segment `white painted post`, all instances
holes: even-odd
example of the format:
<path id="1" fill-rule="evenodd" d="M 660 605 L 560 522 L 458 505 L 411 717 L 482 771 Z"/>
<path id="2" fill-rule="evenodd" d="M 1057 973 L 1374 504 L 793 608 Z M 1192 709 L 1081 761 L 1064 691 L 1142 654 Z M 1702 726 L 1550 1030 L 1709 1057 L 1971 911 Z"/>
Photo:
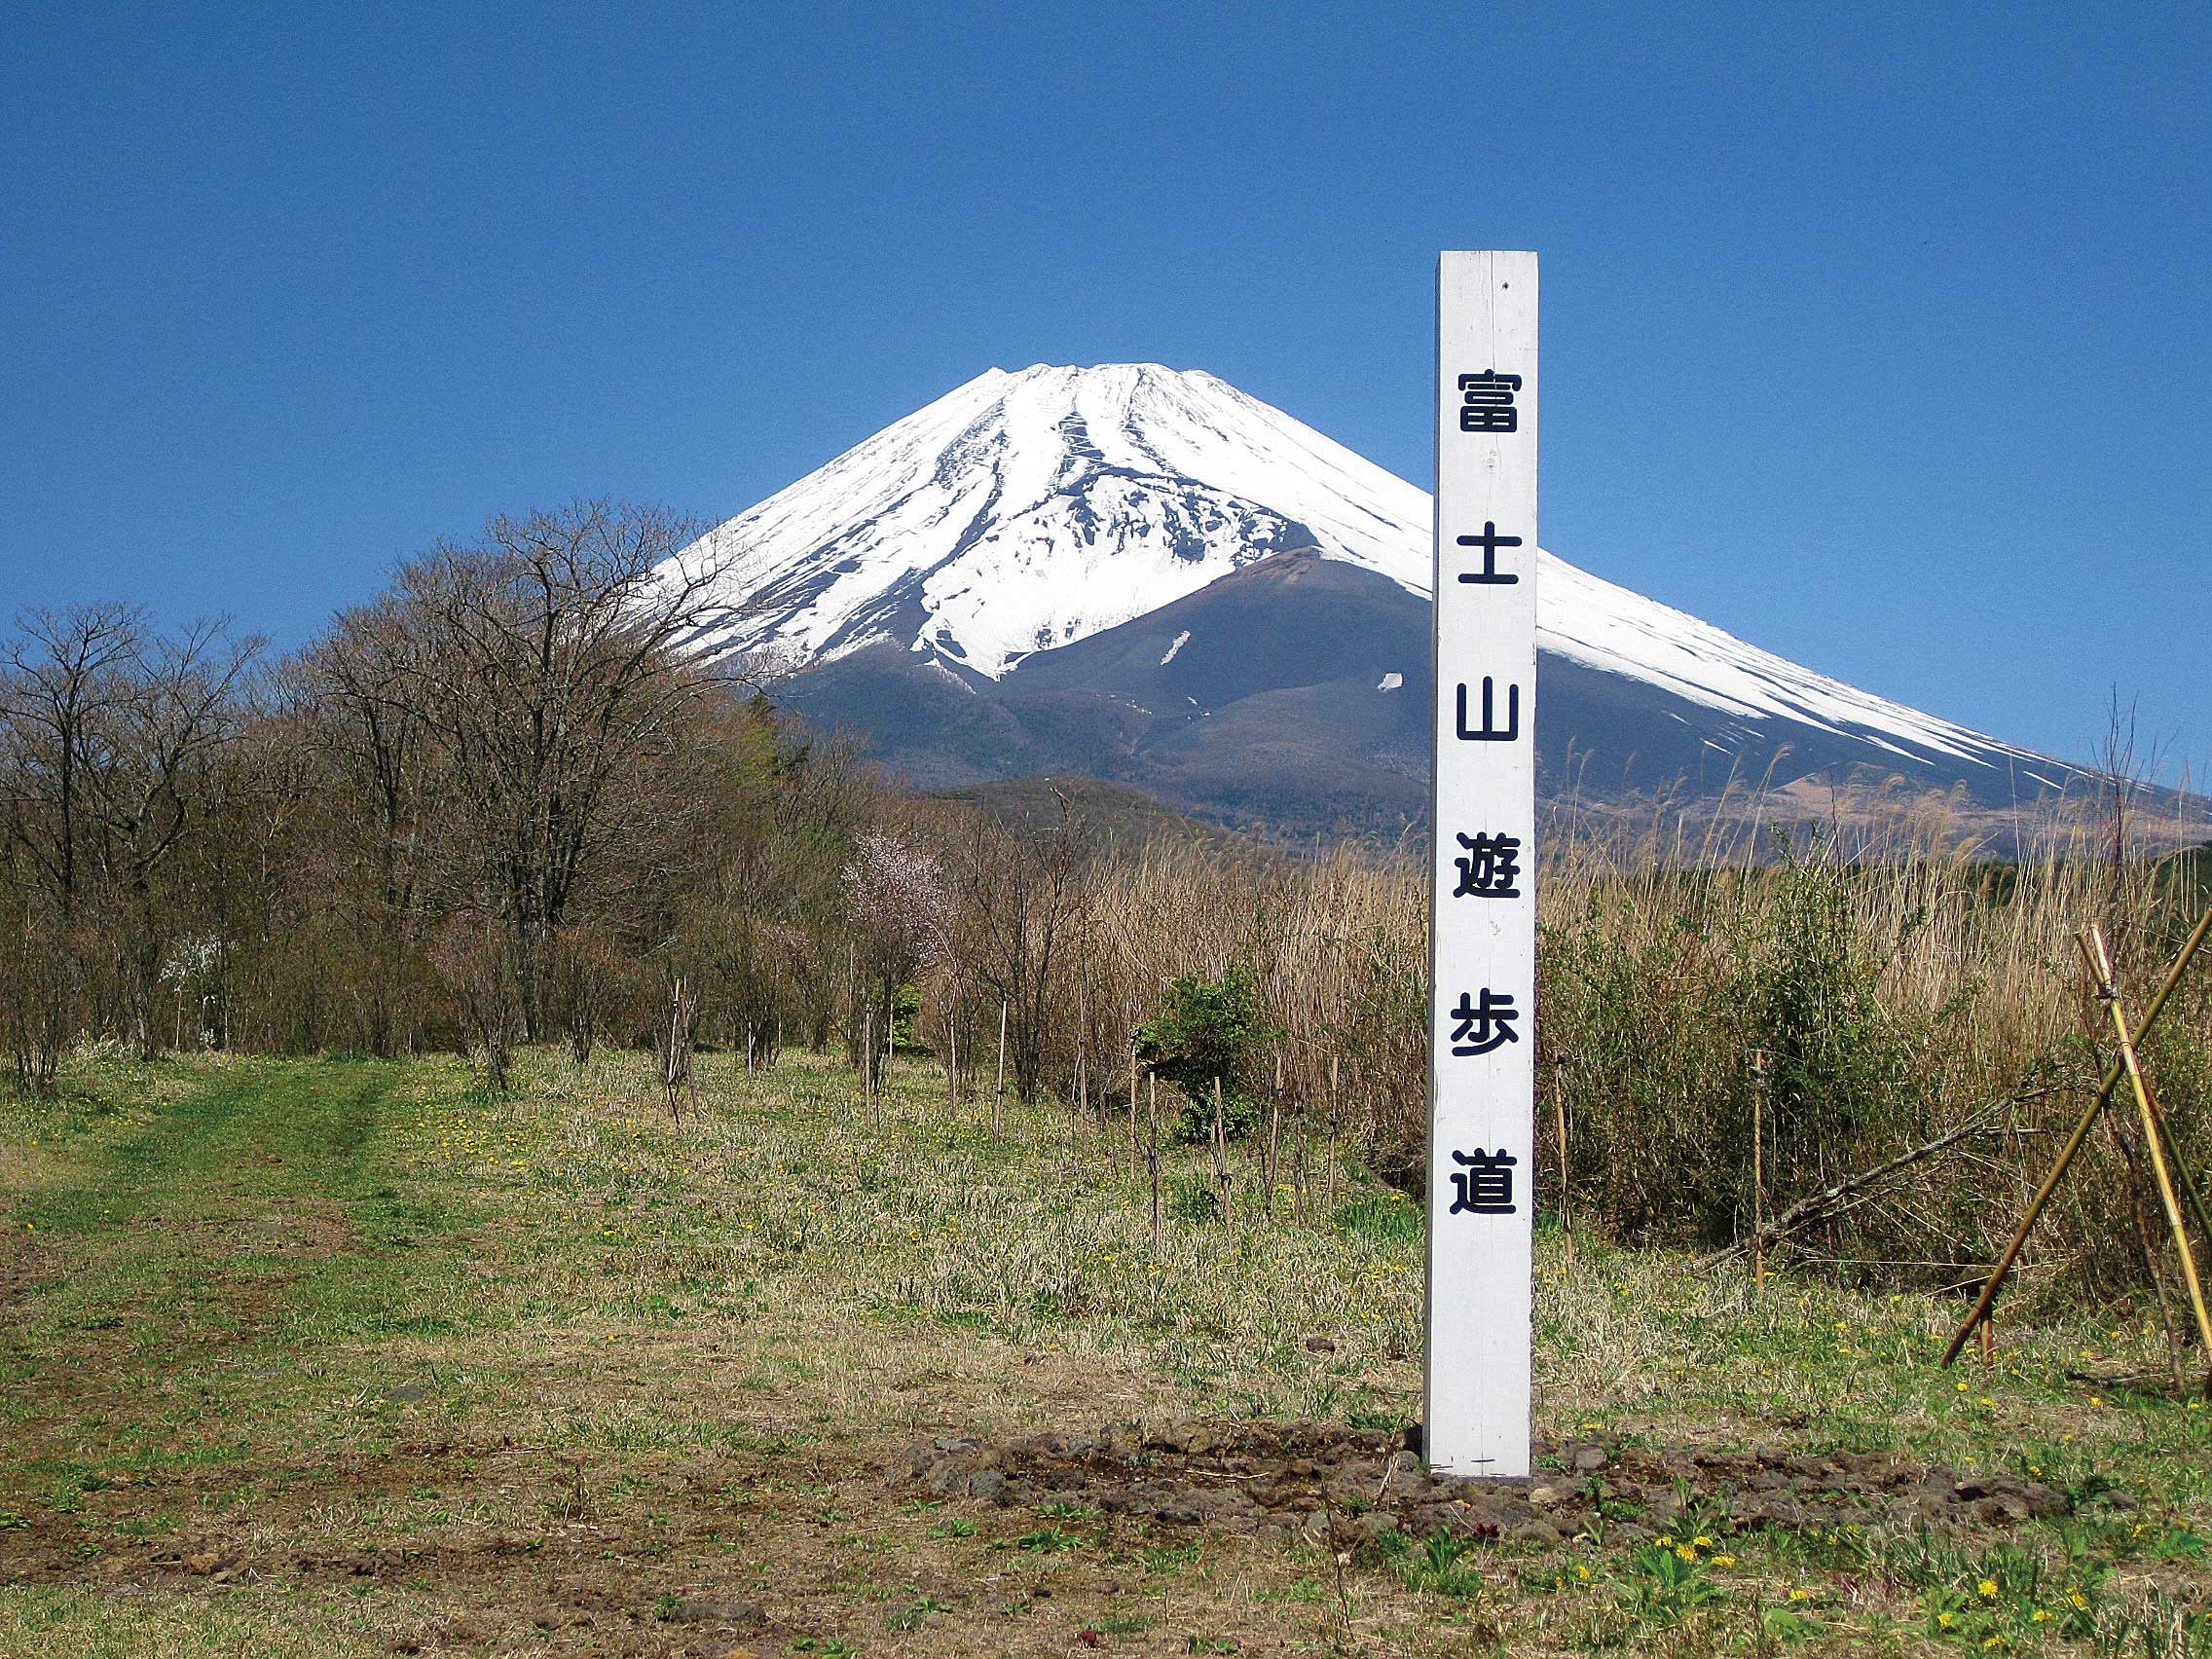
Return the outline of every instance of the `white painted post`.
<path id="1" fill-rule="evenodd" d="M 1431 1468 L 1458 1475 L 1530 1476 L 1534 1065 L 1535 586 L 1537 571 L 1537 257 L 1531 252 L 1444 252 L 1438 277 L 1431 1066 L 1424 1452 Z"/>

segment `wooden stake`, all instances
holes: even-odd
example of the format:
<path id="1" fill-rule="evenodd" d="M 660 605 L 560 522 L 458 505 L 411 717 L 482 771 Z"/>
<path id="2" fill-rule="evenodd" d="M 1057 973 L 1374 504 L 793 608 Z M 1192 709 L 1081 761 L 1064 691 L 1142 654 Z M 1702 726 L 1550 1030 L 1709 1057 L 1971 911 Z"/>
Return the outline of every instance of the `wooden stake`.
<path id="1" fill-rule="evenodd" d="M 992 1130 L 994 1141 L 1003 1137 L 1003 1102 L 1008 1024 L 1008 1006 L 1003 997 L 999 1032 L 997 1074 L 993 1106 Z"/>
<path id="2" fill-rule="evenodd" d="M 1957 1357 L 1976 1326 L 1989 1316 L 1994 1302 L 2032 1231 L 2124 1072 L 2124 1062 L 2117 1059 L 2108 1068 L 2099 1088 L 2078 1119 L 2052 1165 L 1985 1281 L 1972 1310 L 1954 1334 L 1939 1364 L 1947 1368 Z M 2137 1037 L 2146 1040 L 2212 925 L 2212 908 L 2208 908 L 2183 946 L 2144 1014 Z"/>
<path id="3" fill-rule="evenodd" d="M 1138 1056 L 1136 1045 L 1132 1042 L 1129 1051 L 1129 1130 L 1132 1156 L 1142 1156 L 1143 1149 L 1138 1127 Z"/>
<path id="4" fill-rule="evenodd" d="M 2160 1116 L 2149 1084 L 2143 1074 L 2100 929 L 2092 925 L 2084 951 L 2099 981 L 2100 993 L 2111 1014 L 2124 1065 L 2140 1110 L 2148 1153 L 2177 1251 L 2207 1364 L 2212 1368 L 2212 1312 L 2208 1310 L 2192 1245 L 2161 1143 Z M 2212 1397 L 2212 1369 L 2208 1369 L 2205 1385 L 2206 1397 Z"/>
<path id="5" fill-rule="evenodd" d="M 1571 1271 L 1574 1261 L 1574 1239 L 1571 1222 L 1570 1198 L 1570 1163 L 1567 1120 L 1565 1103 L 1565 1091 L 1556 1067 L 1553 1074 L 1553 1088 L 1556 1129 L 1559 1151 L 1559 1166 L 1558 1173 L 1562 1226 L 1567 1267 Z"/>
<path id="6" fill-rule="evenodd" d="M 1332 1054 L 1330 1065 L 1330 1099 L 1328 1132 L 1328 1151 L 1324 1219 L 1335 1217 L 1339 1161 L 1338 1141 L 1340 1117 L 1339 1098 L 1339 1060 Z"/>
<path id="7" fill-rule="evenodd" d="M 1150 1126 L 1149 1143 L 1146 1157 L 1151 1188 L 1151 1211 L 1153 1247 L 1156 1257 L 1161 1247 L 1161 1167 L 1157 1091 L 1157 1077 L 1148 1077 L 1149 1116 Z"/>
<path id="8" fill-rule="evenodd" d="M 1751 1146 L 1754 1228 L 1753 1240 L 1754 1288 L 1763 1290 L 1764 1278 L 1763 1131 L 1766 1073 L 1764 1051 L 1754 1051 L 1752 1063 Z"/>
<path id="9" fill-rule="evenodd" d="M 1225 1228 L 1232 1224 L 1231 1175 L 1228 1164 L 1222 1085 L 1218 1076 L 1213 1079 L 1213 1129 L 1214 1157 L 1221 1219 Z"/>
<path id="10" fill-rule="evenodd" d="M 1272 1197 L 1275 1185 L 1278 1160 L 1281 1092 L 1283 1078 L 1283 1064 L 1279 1052 L 1275 1057 L 1273 1086 L 1270 1099 L 1270 1127 L 1263 1175 L 1263 1199 L 1264 1215 L 1271 1220 L 1272 1216 Z"/>

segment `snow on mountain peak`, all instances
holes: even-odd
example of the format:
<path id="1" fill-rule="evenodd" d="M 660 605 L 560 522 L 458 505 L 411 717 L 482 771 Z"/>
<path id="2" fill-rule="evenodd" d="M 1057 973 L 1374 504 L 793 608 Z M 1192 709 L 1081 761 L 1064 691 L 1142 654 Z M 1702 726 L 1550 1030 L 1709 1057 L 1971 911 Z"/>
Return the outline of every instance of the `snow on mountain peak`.
<path id="1" fill-rule="evenodd" d="M 728 586 L 743 614 L 707 644 L 745 651 L 769 648 L 811 664 L 885 640 L 969 674 L 998 680 L 1026 657 L 1144 615 L 1266 556 L 1302 547 L 1382 575 L 1424 599 L 1430 595 L 1432 506 L 1428 494 L 1209 373 L 1141 363 L 987 370 L 708 534 L 700 550 L 728 563 Z M 1543 553 L 1538 571 L 1539 645 L 1547 651 L 1644 682 L 1739 719 L 1778 717 L 1987 766 L 2011 751 L 1954 724 L 1849 687 Z"/>
<path id="2" fill-rule="evenodd" d="M 730 586 L 750 603 L 725 642 L 747 648 L 774 643 L 811 662 L 885 638 L 995 680 L 1023 657 L 1140 616 L 1267 554 L 1308 545 L 1426 592 L 1428 509 L 1423 493 L 1211 375 L 1147 363 L 987 371 L 709 534 L 706 550 L 731 562 Z"/>

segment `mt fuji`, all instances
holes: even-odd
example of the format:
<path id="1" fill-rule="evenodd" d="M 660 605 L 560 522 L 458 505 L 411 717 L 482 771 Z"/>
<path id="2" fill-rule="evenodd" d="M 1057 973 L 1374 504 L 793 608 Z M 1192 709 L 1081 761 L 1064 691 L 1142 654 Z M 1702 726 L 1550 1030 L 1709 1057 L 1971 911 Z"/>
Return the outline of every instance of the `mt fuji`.
<path id="1" fill-rule="evenodd" d="M 1432 507 L 1428 494 L 1211 375 L 1146 364 L 988 370 L 708 534 L 692 551 L 719 563 L 732 619 L 698 644 L 776 667 L 778 698 L 819 721 L 864 727 L 887 762 L 927 787 L 1059 771 L 1129 783 L 1206 816 L 1294 828 L 1339 823 L 1378 829 L 1419 819 L 1426 797 Z M 1995 807 L 2065 786 L 2077 769 L 1819 675 L 1543 551 L 1537 572 L 1539 777 L 1550 792 L 1716 793 L 1730 779 L 1782 787 L 1893 775 Z"/>

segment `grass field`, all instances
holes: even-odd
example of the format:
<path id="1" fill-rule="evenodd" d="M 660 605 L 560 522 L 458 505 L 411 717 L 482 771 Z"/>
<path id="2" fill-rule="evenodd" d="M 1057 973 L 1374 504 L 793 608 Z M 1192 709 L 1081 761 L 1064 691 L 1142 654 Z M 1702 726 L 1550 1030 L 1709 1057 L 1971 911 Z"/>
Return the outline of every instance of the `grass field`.
<path id="1" fill-rule="evenodd" d="M 2106 1380 L 2159 1371 L 2165 1344 L 2140 1309 L 2091 1309 L 2071 1328 L 2005 1329 L 1993 1365 L 1942 1373 L 1933 1363 L 1957 1305 L 1688 1271 L 1680 1259 L 1539 1236 L 1537 1419 L 1549 1440 L 1626 1448 L 1893 1452 L 1932 1464 L 2032 1478 L 2070 1496 L 2070 1516 L 1967 1529 L 1739 1527 L 1725 1493 L 1669 1507 L 1625 1489 L 1574 1536 L 1454 1545 L 1248 1538 L 1058 1503 L 1046 1513 L 896 1484 L 886 1468 L 920 1441 L 1084 1431 L 1124 1419 L 1314 1419 L 1393 1428 L 1418 1412 L 1421 1231 L 1412 1206 L 1345 1176 L 1330 1213 L 1262 1215 L 1246 1169 L 1233 1229 L 1211 1217 L 1198 1155 L 1171 1159 L 1161 1247 L 1126 1131 L 1012 1108 L 994 1141 L 987 1103 L 948 1107 L 939 1073 L 899 1069 L 879 1113 L 859 1104 L 848 1073 L 801 1055 L 755 1078 L 707 1055 L 699 1110 L 672 1125 L 638 1057 L 609 1054 L 585 1071 L 533 1052 L 515 1098 L 487 1099 L 457 1061 L 84 1060 L 61 1103 L 0 1106 L 0 1655 L 521 1653 L 871 1654 L 2083 1651 L 2212 1654 L 2212 1411 Z"/>

